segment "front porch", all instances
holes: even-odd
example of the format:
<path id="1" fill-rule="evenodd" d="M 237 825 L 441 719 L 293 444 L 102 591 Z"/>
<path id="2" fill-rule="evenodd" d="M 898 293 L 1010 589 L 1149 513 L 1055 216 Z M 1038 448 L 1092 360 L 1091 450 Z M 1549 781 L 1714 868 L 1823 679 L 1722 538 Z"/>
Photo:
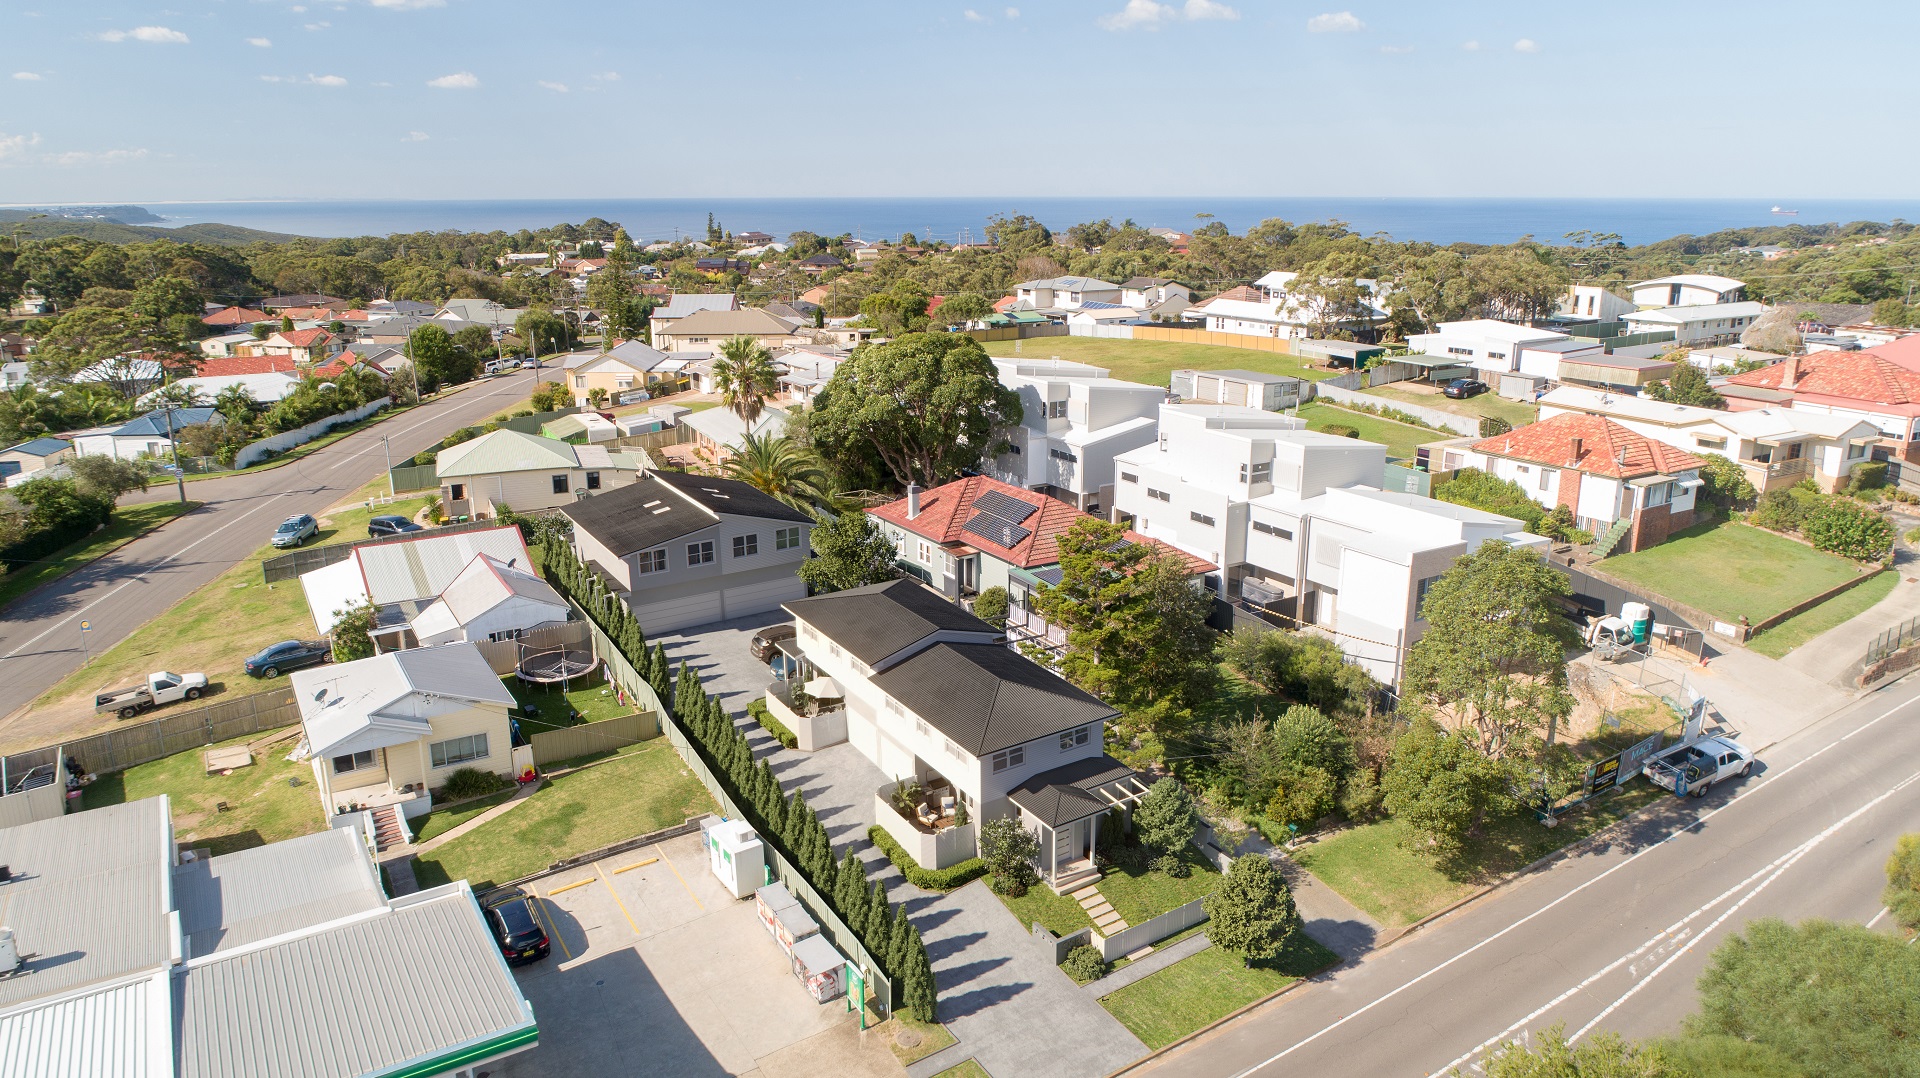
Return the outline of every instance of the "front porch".
<path id="1" fill-rule="evenodd" d="M 1127 815 L 1149 788 L 1129 766 L 1104 754 L 1070 763 L 1030 777 L 1008 793 L 1026 826 L 1035 831 L 1041 852 L 1035 869 L 1052 890 L 1064 895 L 1097 882 L 1101 876 L 1095 862 L 1100 824 L 1108 812 L 1117 810 Z"/>

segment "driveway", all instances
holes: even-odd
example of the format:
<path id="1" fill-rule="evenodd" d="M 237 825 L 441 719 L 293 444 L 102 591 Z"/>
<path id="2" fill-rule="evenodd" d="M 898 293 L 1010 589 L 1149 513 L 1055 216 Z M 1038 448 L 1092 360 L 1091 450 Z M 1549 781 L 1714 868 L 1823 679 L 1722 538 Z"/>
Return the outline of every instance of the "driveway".
<path id="1" fill-rule="evenodd" d="M 862 1034 L 843 1000 L 817 1005 L 792 974 L 788 960 L 757 919 L 753 901 L 732 899 L 707 869 L 699 834 L 673 839 L 536 881 L 532 886 L 553 944 L 550 958 L 516 970 L 516 976 L 540 1023 L 540 1044 L 529 1051 L 487 1066 L 496 1078 L 559 1078 L 616 1074 L 691 1076 L 748 1075 L 781 1078 L 827 1073 L 876 1078 L 899 1078 L 902 1069 L 879 1037 Z"/>
<path id="2" fill-rule="evenodd" d="M 767 664 L 754 659 L 749 650 L 750 639 L 760 628 L 793 621 L 783 610 L 648 636 L 649 645 L 658 643 L 664 646 L 676 675 L 682 662 L 689 662 L 701 676 L 705 690 L 723 700 L 731 714 L 743 715 L 749 701 L 763 696 L 772 676 Z"/>

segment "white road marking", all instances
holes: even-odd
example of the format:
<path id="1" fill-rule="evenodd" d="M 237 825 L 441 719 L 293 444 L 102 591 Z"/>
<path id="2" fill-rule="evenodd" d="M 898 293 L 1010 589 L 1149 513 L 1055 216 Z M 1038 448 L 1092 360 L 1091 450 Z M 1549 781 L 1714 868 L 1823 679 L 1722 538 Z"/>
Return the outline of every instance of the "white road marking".
<path id="1" fill-rule="evenodd" d="M 1651 844 L 1509 925 L 1384 994 L 1282 1050 L 1235 1074 L 1232 1078 L 1245 1078 L 1266 1068 L 1504 937 L 1672 841 L 1693 830 L 1746 797 L 1773 784 L 1774 779 L 1783 777 L 1828 749 L 1905 708 L 1920 702 L 1920 697 L 1895 706 L 1843 737 L 1822 747 L 1802 760 L 1776 771 L 1769 769 L 1760 781 L 1745 786 L 1724 804 L 1702 814 L 1657 842 Z"/>
<path id="2" fill-rule="evenodd" d="M 1883 907 L 1866 925 L 1867 929 L 1871 929 L 1890 912 L 1890 907 Z"/>

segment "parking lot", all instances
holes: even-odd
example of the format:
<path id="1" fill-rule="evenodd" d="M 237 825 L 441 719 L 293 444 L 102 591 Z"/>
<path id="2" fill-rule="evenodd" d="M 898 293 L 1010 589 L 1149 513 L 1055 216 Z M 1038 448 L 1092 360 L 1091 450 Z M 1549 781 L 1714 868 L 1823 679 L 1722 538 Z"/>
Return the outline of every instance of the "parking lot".
<path id="1" fill-rule="evenodd" d="M 789 961 L 759 922 L 752 899 L 735 901 L 708 871 L 700 834 L 679 837 L 536 881 L 528 886 L 552 943 L 551 957 L 515 970 L 540 1025 L 539 1047 L 489 1066 L 495 1078 L 626 1075 L 760 1075 L 769 1078 L 828 1073 L 898 1077 L 904 1073 L 877 1033 L 862 1033 L 843 999 L 816 1005 L 789 969 Z"/>

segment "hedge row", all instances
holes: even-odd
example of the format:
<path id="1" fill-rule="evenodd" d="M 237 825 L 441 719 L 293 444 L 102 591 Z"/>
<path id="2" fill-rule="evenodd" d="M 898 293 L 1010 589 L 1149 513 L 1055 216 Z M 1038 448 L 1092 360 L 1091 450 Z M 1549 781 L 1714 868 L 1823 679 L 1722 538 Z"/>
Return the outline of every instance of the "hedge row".
<path id="1" fill-rule="evenodd" d="M 753 700 L 748 705 L 748 713 L 766 732 L 772 736 L 784 747 L 790 749 L 797 749 L 797 735 L 772 715 L 763 700 Z"/>
<path id="2" fill-rule="evenodd" d="M 911 884 L 923 890 L 945 892 L 984 876 L 990 868 L 983 859 L 975 857 L 944 869 L 926 869 L 918 864 L 882 826 L 874 825 L 869 828 L 868 836 L 874 845 L 882 850 L 893 864 Z"/>

